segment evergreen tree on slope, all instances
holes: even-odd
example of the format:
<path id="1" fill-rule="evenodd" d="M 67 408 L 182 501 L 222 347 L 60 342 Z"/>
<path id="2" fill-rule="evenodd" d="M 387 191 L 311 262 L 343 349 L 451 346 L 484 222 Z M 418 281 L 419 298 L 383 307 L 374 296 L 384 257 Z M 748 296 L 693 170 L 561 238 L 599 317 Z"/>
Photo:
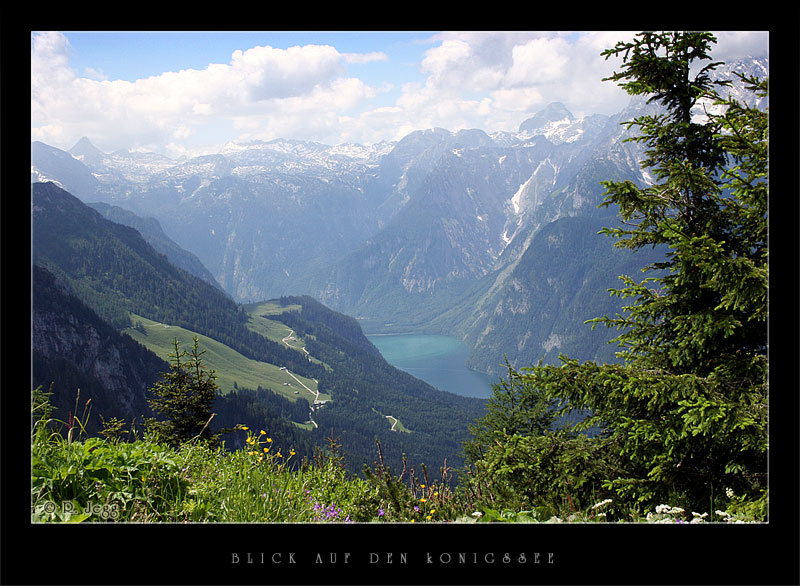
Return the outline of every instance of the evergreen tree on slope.
<path id="1" fill-rule="evenodd" d="M 767 425 L 767 295 L 768 255 L 767 232 L 768 146 L 767 113 L 720 96 L 709 74 L 721 63 L 710 63 L 711 33 L 643 33 L 602 53 L 607 57 L 622 57 L 624 67 L 610 78 L 632 94 L 648 95 L 663 106 L 663 114 L 640 117 L 628 123 L 640 129 L 637 139 L 647 145 L 646 165 L 656 181 L 643 189 L 630 182 L 606 182 L 606 205 L 618 205 L 622 225 L 603 231 L 618 240 L 616 246 L 634 249 L 662 244 L 669 248 L 666 260 L 643 269 L 663 269 L 665 276 L 637 281 L 621 276 L 624 287 L 611 293 L 633 301 L 620 315 L 590 321 L 619 329 L 618 343 L 623 364 L 582 363 L 562 355 L 561 365 L 524 368 L 521 376 L 548 399 L 560 401 L 562 414 L 584 414 L 575 429 L 601 428 L 602 433 L 582 448 L 593 452 L 591 473 L 603 489 L 625 501 L 650 506 L 666 502 L 697 510 L 740 507 L 757 516 L 766 515 Z M 701 99 L 725 106 L 723 114 L 709 114 L 705 123 L 692 121 L 692 110 L 702 103 Z M 767 80 L 741 78 L 754 93 L 767 95 Z"/>

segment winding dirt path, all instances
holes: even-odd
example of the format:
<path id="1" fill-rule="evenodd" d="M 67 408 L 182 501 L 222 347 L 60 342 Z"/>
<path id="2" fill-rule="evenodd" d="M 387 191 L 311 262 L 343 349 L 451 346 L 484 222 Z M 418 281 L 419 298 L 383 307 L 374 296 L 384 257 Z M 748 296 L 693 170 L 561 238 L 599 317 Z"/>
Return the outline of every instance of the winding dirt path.
<path id="1" fill-rule="evenodd" d="M 319 390 L 315 391 L 306 386 L 306 385 L 291 372 L 285 366 L 280 369 L 283 370 L 297 382 L 302 387 L 314 396 L 314 403 L 319 402 Z M 302 350 L 305 354 L 307 359 L 310 359 L 310 355 L 304 347 L 300 348 L 296 348 L 288 343 L 288 341 L 297 340 L 294 330 L 289 329 L 289 334 L 282 339 L 282 342 L 289 348 Z M 309 413 L 309 421 L 313 424 L 315 428 L 319 428 L 317 424 L 312 418 L 313 410 L 312 408 Z"/>

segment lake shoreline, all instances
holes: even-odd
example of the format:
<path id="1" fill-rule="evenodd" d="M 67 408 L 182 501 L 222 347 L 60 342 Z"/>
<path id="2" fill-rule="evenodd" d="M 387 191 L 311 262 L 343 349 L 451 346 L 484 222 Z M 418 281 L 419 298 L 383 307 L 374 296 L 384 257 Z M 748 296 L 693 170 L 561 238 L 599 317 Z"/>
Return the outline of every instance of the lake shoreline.
<path id="1" fill-rule="evenodd" d="M 441 390 L 463 396 L 484 399 L 489 398 L 492 393 L 491 381 L 489 375 L 469 369 L 466 365 L 468 350 L 465 344 L 455 337 L 441 334 L 383 332 L 365 335 L 378 349 L 385 360 L 397 368 L 414 376 Z"/>

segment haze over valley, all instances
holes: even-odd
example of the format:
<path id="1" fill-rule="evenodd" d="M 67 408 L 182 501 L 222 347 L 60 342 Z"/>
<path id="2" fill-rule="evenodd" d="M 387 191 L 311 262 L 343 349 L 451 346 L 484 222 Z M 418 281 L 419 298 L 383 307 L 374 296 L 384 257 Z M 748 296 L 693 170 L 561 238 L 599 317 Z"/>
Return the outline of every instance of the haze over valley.
<path id="1" fill-rule="evenodd" d="M 56 372 L 62 374 L 60 408 L 70 410 L 69 385 L 98 389 L 98 400 L 130 419 L 146 408 L 145 394 L 169 354 L 169 336 L 202 336 L 228 402 L 219 409 L 233 426 L 254 392 L 282 432 L 308 453 L 330 428 L 342 429 L 356 469 L 372 457 L 374 437 L 384 438 L 388 458 L 410 455 L 457 458 L 469 425 L 484 412 L 490 384 L 512 367 L 555 362 L 562 353 L 579 360 L 615 361 L 614 331 L 587 326 L 586 320 L 620 312 L 623 301 L 608 294 L 622 275 L 635 275 L 664 256 L 664 249 L 621 250 L 601 230 L 620 225 L 615 206 L 605 207 L 603 181 L 626 180 L 643 187 L 655 180 L 640 165 L 646 153 L 625 122 L 657 111 L 657 104 L 606 91 L 597 57 L 608 35 L 435 35 L 415 46 L 421 79 L 359 85 L 355 76 L 390 60 L 391 51 L 335 51 L 327 44 L 279 49 L 265 45 L 234 53 L 230 62 L 135 78 L 94 80 L 67 65 L 70 53 L 66 35 L 46 33 L 33 35 L 31 181 L 33 185 L 35 378 L 46 386 Z M 424 365 L 380 355 L 375 341 L 388 334 L 436 342 L 462 362 L 464 389 L 442 372 L 427 378 Z M 769 57 L 754 53 L 721 66 L 714 74 L 729 79 L 735 71 L 766 77 Z M 84 111 L 97 94 L 109 97 L 96 125 Z M 474 94 L 442 97 L 448 81 L 473 84 Z M 130 337 L 148 350 L 123 367 Z M 211 134 L 231 126 L 225 140 L 211 149 Z M 715 106 L 704 103 L 692 113 L 700 120 Z M 68 36 L 78 48 L 96 37 Z M 115 340 L 108 356 L 96 340 Z M 37 298 L 37 283 L 53 290 Z M 735 82 L 729 91 L 738 96 L 743 88 Z M 470 76 L 468 63 L 483 64 Z"/>

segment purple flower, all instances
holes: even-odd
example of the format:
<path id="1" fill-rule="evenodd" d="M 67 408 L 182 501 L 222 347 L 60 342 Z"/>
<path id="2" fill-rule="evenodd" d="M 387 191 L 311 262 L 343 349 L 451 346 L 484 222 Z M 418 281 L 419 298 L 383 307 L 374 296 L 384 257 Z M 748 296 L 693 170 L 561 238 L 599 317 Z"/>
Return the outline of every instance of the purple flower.
<path id="1" fill-rule="evenodd" d="M 384 516 L 385 512 L 383 508 L 379 508 L 378 511 L 378 516 Z"/>

